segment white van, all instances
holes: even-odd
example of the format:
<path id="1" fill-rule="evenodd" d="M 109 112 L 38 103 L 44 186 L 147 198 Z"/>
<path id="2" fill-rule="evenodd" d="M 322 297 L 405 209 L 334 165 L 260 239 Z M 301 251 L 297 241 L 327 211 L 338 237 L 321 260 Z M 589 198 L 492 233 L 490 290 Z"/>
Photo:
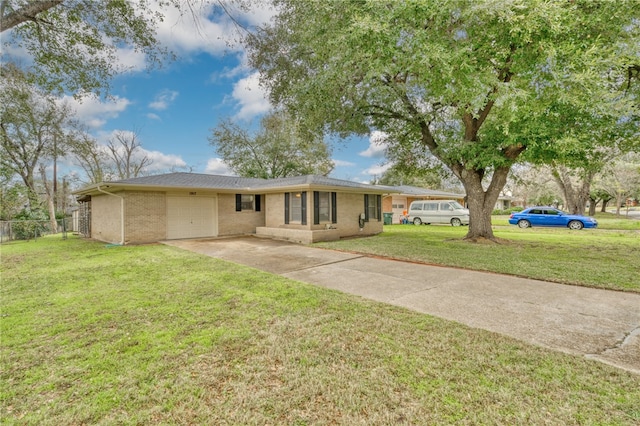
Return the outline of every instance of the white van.
<path id="1" fill-rule="evenodd" d="M 426 224 L 449 223 L 453 226 L 469 225 L 469 211 L 456 201 L 452 200 L 419 200 L 411 203 L 408 214 L 408 220 L 416 225 Z"/>

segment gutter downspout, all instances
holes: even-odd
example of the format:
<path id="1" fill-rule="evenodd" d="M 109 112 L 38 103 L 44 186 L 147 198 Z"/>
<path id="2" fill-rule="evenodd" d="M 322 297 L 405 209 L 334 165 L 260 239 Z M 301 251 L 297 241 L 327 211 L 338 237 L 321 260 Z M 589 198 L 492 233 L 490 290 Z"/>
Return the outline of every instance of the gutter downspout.
<path id="1" fill-rule="evenodd" d="M 125 245 L 125 232 L 124 209 L 124 197 L 106 191 L 100 188 L 100 187 L 99 183 L 96 187 L 97 190 L 102 193 L 119 198 L 121 202 L 121 238 L 120 245 L 123 246 Z"/>

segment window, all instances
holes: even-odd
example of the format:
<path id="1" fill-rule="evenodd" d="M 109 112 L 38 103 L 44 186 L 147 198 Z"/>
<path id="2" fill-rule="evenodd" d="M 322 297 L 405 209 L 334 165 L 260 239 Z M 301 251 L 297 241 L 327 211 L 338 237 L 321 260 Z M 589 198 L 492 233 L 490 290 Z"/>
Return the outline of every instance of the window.
<path id="1" fill-rule="evenodd" d="M 382 215 L 381 212 L 381 195 L 373 195 L 365 194 L 364 198 L 365 204 L 365 221 L 376 220 L 380 221 Z"/>
<path id="2" fill-rule="evenodd" d="M 304 190 L 303 192 L 287 193 L 284 194 L 284 199 L 285 205 L 284 214 L 285 224 L 294 223 L 305 225 L 307 224 L 307 205 L 306 196 L 307 194 Z"/>
<path id="3" fill-rule="evenodd" d="M 336 192 L 326 192 L 314 191 L 313 196 L 313 224 L 328 223 L 337 223 L 337 197 Z"/>
<path id="4" fill-rule="evenodd" d="M 330 222 L 330 192 L 318 192 L 318 198 L 319 222 Z"/>
<path id="5" fill-rule="evenodd" d="M 293 193 L 291 198 L 290 213 L 290 222 L 298 223 L 301 222 L 302 216 L 302 200 L 301 193 Z"/>
<path id="6" fill-rule="evenodd" d="M 258 212 L 261 211 L 261 199 L 260 195 L 242 194 L 236 194 L 236 211 L 254 211 Z"/>
<path id="7" fill-rule="evenodd" d="M 440 210 L 443 211 L 451 211 L 453 210 L 452 206 L 448 203 L 441 203 L 440 206 Z"/>
<path id="8" fill-rule="evenodd" d="M 437 211 L 438 209 L 438 203 L 425 203 L 424 206 L 424 210 L 433 211 Z"/>
<path id="9" fill-rule="evenodd" d="M 252 195 L 248 195 L 242 194 L 241 197 L 241 209 L 244 210 L 254 210 L 254 204 L 253 206 L 254 200 L 254 196 Z"/>

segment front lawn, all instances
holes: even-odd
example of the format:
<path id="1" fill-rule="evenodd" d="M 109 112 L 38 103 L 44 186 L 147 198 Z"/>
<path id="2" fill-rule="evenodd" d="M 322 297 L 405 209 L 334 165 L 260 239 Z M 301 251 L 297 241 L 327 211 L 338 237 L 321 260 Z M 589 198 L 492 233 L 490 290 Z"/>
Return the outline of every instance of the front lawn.
<path id="1" fill-rule="evenodd" d="M 1 367 L 0 388 L 1 423 L 9 425 L 246 424 L 601 424 L 634 425 L 640 423 L 640 377 L 601 363 L 528 345 L 510 338 L 424 315 L 301 283 L 256 270 L 161 245 L 115 247 L 76 238 L 47 237 L 34 242 L 15 242 L 1 246 Z"/>
<path id="2" fill-rule="evenodd" d="M 556 282 L 623 291 L 640 292 L 640 221 L 626 221 L 638 226 L 638 230 L 586 229 L 577 231 L 561 228 L 540 228 L 521 229 L 515 226 L 494 226 L 494 235 L 501 240 L 501 244 L 485 243 L 472 243 L 461 240 L 468 232 L 468 227 L 454 227 L 443 225 L 386 225 L 383 233 L 369 238 L 351 239 L 317 244 L 316 246 L 363 253 L 427 263 L 484 271 L 488 271 Z"/>

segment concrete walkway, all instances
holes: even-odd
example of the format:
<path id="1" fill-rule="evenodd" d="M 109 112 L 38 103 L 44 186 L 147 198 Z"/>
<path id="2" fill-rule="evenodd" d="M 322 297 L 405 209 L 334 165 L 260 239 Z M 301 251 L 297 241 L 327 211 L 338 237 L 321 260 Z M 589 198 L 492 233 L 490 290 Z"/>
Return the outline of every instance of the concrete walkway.
<path id="1" fill-rule="evenodd" d="M 253 267 L 300 281 L 334 289 L 366 298 L 407 308 L 479 328 L 503 334 L 537 345 L 598 360 L 640 375 L 640 294 L 634 294 L 558 284 L 495 274 L 432 266 L 377 258 L 252 237 L 218 239 L 167 241 L 166 244 Z"/>

